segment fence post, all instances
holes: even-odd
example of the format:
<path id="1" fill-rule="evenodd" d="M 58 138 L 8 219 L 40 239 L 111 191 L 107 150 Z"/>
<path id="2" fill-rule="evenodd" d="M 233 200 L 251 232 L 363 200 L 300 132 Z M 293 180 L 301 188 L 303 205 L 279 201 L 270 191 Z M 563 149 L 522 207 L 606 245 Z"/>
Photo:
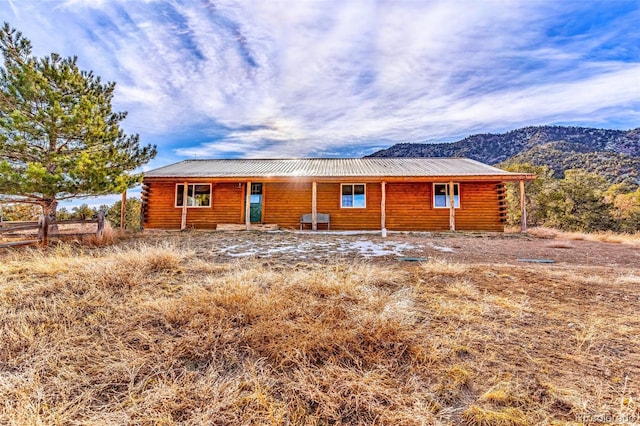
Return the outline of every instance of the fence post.
<path id="1" fill-rule="evenodd" d="M 38 225 L 39 229 L 38 234 L 38 238 L 40 241 L 41 246 L 46 247 L 48 244 L 49 216 L 44 214 L 39 217 Z"/>
<path id="2" fill-rule="evenodd" d="M 96 235 L 99 237 L 103 237 L 104 227 L 104 222 L 105 216 L 103 212 L 99 212 L 98 214 L 97 225 L 97 231 Z"/>

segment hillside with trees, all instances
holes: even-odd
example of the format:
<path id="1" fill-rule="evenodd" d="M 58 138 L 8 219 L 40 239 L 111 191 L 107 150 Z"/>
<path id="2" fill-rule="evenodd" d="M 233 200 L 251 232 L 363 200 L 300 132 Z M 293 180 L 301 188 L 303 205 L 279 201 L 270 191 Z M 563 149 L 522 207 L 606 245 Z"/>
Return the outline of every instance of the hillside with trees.
<path id="1" fill-rule="evenodd" d="M 531 126 L 501 134 L 481 134 L 473 135 L 453 143 L 438 143 L 434 144 L 408 143 L 396 144 L 387 149 L 376 152 L 370 157 L 466 157 L 492 165 L 524 163 L 548 167 L 556 178 L 562 178 L 566 170 L 580 168 L 602 175 L 610 184 L 625 183 L 635 187 L 640 186 L 640 127 L 629 131 L 578 127 L 552 126 Z"/>
<path id="2" fill-rule="evenodd" d="M 536 181 L 526 183 L 527 207 L 530 225 L 542 225 L 572 231 L 595 231 L 612 230 L 622 232 L 637 232 L 640 228 L 640 128 L 626 131 L 576 127 L 541 126 L 524 128 L 501 134 L 477 134 L 454 143 L 426 144 L 398 144 L 370 155 L 374 157 L 467 157 L 511 171 L 533 173 L 538 176 Z M 509 225 L 520 224 L 519 190 L 517 185 L 507 184 L 508 211 L 506 220 Z"/>

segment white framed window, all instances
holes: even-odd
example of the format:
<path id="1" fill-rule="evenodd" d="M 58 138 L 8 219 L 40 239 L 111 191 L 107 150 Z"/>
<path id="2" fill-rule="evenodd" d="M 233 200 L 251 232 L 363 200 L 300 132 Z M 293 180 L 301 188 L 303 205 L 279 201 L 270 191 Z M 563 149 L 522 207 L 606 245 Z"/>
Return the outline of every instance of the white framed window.
<path id="1" fill-rule="evenodd" d="M 187 192 L 186 207 L 211 207 L 211 184 L 187 184 Z M 176 184 L 176 207 L 184 207 L 184 184 Z"/>
<path id="2" fill-rule="evenodd" d="M 434 208 L 450 208 L 450 188 L 448 183 L 433 183 L 433 204 Z M 460 196 L 459 185 L 458 183 L 454 183 L 454 208 L 460 208 Z"/>
<path id="3" fill-rule="evenodd" d="M 366 208 L 366 184 L 341 184 L 341 208 Z"/>

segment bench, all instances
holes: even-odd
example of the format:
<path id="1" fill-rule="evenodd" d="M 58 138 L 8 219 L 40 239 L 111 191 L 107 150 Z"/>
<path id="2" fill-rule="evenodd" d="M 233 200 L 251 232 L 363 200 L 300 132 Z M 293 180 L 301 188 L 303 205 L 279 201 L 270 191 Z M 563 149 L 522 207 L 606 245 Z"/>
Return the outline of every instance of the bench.
<path id="1" fill-rule="evenodd" d="M 330 214 L 326 214 L 318 213 L 317 216 L 317 224 L 327 224 L 327 230 L 330 230 Z M 312 214 L 303 214 L 300 219 L 300 230 L 303 230 L 306 224 L 312 225 Z"/>

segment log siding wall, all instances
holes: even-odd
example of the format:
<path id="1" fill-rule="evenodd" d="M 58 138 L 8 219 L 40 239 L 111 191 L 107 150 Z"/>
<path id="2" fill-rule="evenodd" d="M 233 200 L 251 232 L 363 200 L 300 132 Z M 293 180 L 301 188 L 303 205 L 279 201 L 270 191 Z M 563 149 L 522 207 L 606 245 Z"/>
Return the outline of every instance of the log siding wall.
<path id="1" fill-rule="evenodd" d="M 386 226 L 387 230 L 410 231 L 440 231 L 449 229 L 449 209 L 433 207 L 433 181 L 427 182 L 386 182 Z M 381 182 L 366 182 L 366 208 L 340 208 L 340 183 L 361 183 L 358 179 L 335 182 L 317 182 L 317 212 L 331 214 L 331 230 L 379 230 L 381 218 Z M 455 210 L 456 230 L 477 230 L 504 231 L 499 188 L 501 182 L 460 182 L 461 207 Z M 276 224 L 283 228 L 299 229 L 299 217 L 312 212 L 312 181 L 296 181 L 292 182 L 263 182 L 263 223 Z M 211 208 L 187 208 L 187 228 L 215 229 L 218 223 L 244 224 L 244 205 L 245 183 L 216 181 L 211 179 L 197 179 L 197 183 L 212 183 Z M 184 183 L 185 179 L 145 179 L 143 186 L 143 215 L 145 228 L 180 229 L 182 208 L 175 206 L 176 184 Z M 195 179 L 186 179 L 190 183 L 196 183 Z M 251 179 L 259 184 L 259 179 Z"/>
<path id="2" fill-rule="evenodd" d="M 341 183 L 361 183 L 357 179 L 336 183 L 318 183 L 317 198 L 317 207 L 318 213 L 326 213 L 330 214 L 330 222 L 332 230 L 376 230 L 380 229 L 381 210 L 380 211 L 381 197 L 381 187 L 380 183 L 367 183 L 365 188 L 366 208 L 341 208 Z"/>
<path id="3" fill-rule="evenodd" d="M 491 183 L 461 183 L 461 208 L 456 210 L 456 229 L 461 230 L 473 230 L 504 231 L 504 225 L 502 218 L 498 188 L 499 182 Z"/>
<path id="4" fill-rule="evenodd" d="M 443 231 L 449 229 L 449 208 L 433 208 L 433 182 L 431 183 L 388 183 L 386 189 L 387 196 L 386 203 L 386 217 L 387 229 L 403 231 L 414 230 L 436 230 Z M 497 188 L 499 182 L 473 183 L 461 182 L 460 187 L 460 208 L 455 209 L 456 230 L 474 230 L 503 231 L 504 227 L 501 217 L 501 212 Z"/>
<path id="5" fill-rule="evenodd" d="M 217 223 L 242 223 L 244 218 L 242 209 L 244 205 L 244 192 L 245 188 L 243 184 L 239 187 L 237 183 L 228 183 L 214 182 L 210 180 L 198 180 L 198 183 L 212 183 L 211 207 L 187 208 L 187 228 L 215 229 Z M 146 196 L 144 214 L 144 228 L 171 229 L 180 229 L 182 207 L 175 207 L 175 197 L 176 185 L 185 181 L 152 181 L 146 183 Z"/>
<path id="6" fill-rule="evenodd" d="M 312 182 L 295 182 L 291 183 L 283 182 L 263 184 L 263 190 L 264 194 L 263 201 L 263 223 L 276 224 L 283 228 L 299 228 L 300 218 L 303 214 L 311 213 L 312 195 Z"/>
<path id="7" fill-rule="evenodd" d="M 386 186 L 386 225 L 388 230 L 397 230 L 401 231 L 414 230 L 424 231 L 425 230 L 449 230 L 449 209 L 433 209 L 433 183 L 388 183 Z"/>

